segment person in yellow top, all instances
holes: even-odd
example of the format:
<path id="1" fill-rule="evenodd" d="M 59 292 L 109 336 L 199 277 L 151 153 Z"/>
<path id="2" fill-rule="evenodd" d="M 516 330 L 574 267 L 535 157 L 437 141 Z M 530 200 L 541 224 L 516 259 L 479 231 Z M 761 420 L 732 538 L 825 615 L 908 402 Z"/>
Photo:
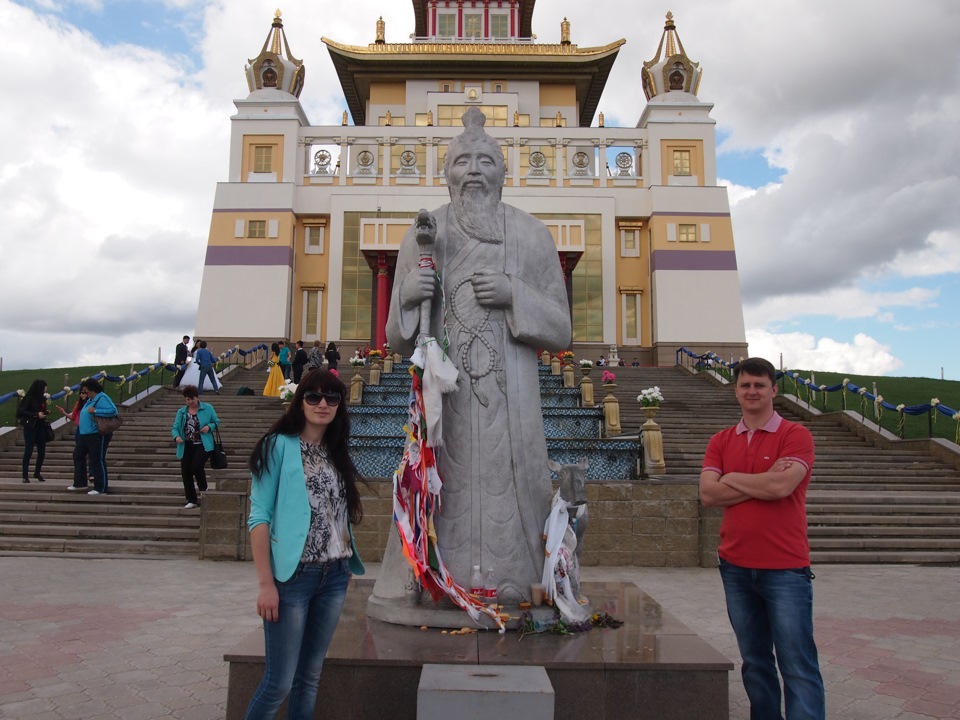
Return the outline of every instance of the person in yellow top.
<path id="1" fill-rule="evenodd" d="M 271 347 L 272 353 L 270 362 L 271 364 L 268 377 L 263 392 L 263 396 L 280 397 L 280 388 L 286 383 L 279 362 L 279 347 L 278 343 L 273 343 Z"/>

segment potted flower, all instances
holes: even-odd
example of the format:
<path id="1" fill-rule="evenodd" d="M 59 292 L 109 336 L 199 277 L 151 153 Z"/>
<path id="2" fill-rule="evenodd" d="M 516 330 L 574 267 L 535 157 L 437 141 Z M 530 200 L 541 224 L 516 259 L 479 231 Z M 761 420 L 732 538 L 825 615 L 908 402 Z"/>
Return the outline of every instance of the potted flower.
<path id="1" fill-rule="evenodd" d="M 579 361 L 579 365 L 582 373 L 584 377 L 589 376 L 594 364 L 591 360 L 584 358 Z"/>
<path id="2" fill-rule="evenodd" d="M 601 382 L 607 387 L 615 387 L 615 383 L 616 377 L 614 373 L 608 370 L 604 370 L 601 377 Z"/>
<path id="3" fill-rule="evenodd" d="M 567 363 L 572 362 L 575 357 L 573 351 L 568 350 L 561 352 L 559 356 L 562 362 Z"/>
<path id="4" fill-rule="evenodd" d="M 356 368 L 362 367 L 366 364 L 362 357 L 354 356 L 350 358 L 350 362 L 351 366 L 358 367 Z"/>
<path id="5" fill-rule="evenodd" d="M 641 408 L 644 414 L 647 418 L 647 425 L 654 426 L 653 418 L 656 414 L 659 408 L 660 404 L 664 399 L 658 385 L 653 387 L 644 389 L 637 397 L 637 402 L 641 404 Z"/>

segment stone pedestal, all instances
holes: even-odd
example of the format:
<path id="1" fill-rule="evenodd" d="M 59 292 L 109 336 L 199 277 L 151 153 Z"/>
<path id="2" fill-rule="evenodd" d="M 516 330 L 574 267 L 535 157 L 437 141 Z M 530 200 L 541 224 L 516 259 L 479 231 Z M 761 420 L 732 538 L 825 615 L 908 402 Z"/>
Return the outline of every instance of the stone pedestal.
<path id="1" fill-rule="evenodd" d="M 393 373 L 394 360 L 392 355 L 389 354 L 384 357 L 383 364 L 383 373 Z"/>
<path id="2" fill-rule="evenodd" d="M 641 434 L 644 450 L 644 463 L 646 472 L 655 474 L 665 472 L 665 462 L 663 450 L 663 440 L 661 428 L 653 419 L 659 408 L 652 406 L 640 408 L 647 418 L 641 429 Z"/>
<path id="3" fill-rule="evenodd" d="M 550 362 L 551 374 L 556 376 L 561 374 L 561 363 L 558 357 L 554 357 Z"/>
<path id="4" fill-rule="evenodd" d="M 581 395 L 581 403 L 582 407 L 587 408 L 595 407 L 594 392 L 594 383 L 585 375 L 580 383 Z"/>
<path id="5" fill-rule="evenodd" d="M 614 437 L 620 435 L 622 431 L 620 420 L 619 400 L 612 394 L 617 386 L 613 383 L 606 383 L 603 387 L 606 394 L 603 400 L 605 427 L 605 433 L 606 437 Z"/>
<path id="6" fill-rule="evenodd" d="M 425 664 L 422 669 L 417 697 L 417 720 L 446 720 L 452 718 L 459 720 L 494 720 L 498 718 L 516 718 L 520 720 L 554 720 L 554 691 L 544 666 L 508 666 L 492 665 L 486 666 Z"/>
<path id="7" fill-rule="evenodd" d="M 380 385 L 381 379 L 381 374 L 382 370 L 379 362 L 374 361 L 370 366 L 369 375 L 369 384 L 375 386 Z"/>
<path id="8" fill-rule="evenodd" d="M 568 363 L 563 366 L 562 375 L 562 383 L 564 388 L 575 388 L 575 382 L 574 369 L 572 364 Z"/>
<path id="9" fill-rule="evenodd" d="M 352 405 L 357 405 L 362 403 L 363 389 L 364 382 L 362 376 L 357 372 L 351 377 L 349 392 L 350 394 L 348 403 Z"/>

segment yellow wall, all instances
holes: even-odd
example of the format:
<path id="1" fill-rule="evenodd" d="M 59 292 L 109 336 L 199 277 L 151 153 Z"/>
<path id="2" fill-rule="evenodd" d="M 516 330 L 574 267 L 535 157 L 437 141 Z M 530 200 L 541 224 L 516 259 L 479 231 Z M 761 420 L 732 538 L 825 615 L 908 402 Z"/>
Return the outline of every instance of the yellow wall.
<path id="1" fill-rule="evenodd" d="M 540 83 L 540 106 L 564 106 L 576 108 L 577 104 L 576 97 L 576 88 L 572 85 L 564 85 L 544 84 Z"/>
<path id="2" fill-rule="evenodd" d="M 690 150 L 691 175 L 696 176 L 698 186 L 704 186 L 704 173 L 703 144 L 702 140 L 687 140 L 671 139 L 669 140 L 661 140 L 661 166 L 662 173 L 661 184 L 668 185 L 668 176 L 673 175 L 673 150 Z"/>
<path id="3" fill-rule="evenodd" d="M 290 242 L 294 216 L 288 212 L 214 212 L 212 217 L 208 244 L 216 246 L 247 244 L 259 246 L 289 246 Z M 235 237 L 235 227 L 236 221 L 241 219 L 245 221 L 256 220 L 264 220 L 267 224 L 267 232 L 269 236 L 269 221 L 278 220 L 278 237 L 274 238 L 266 237 L 260 238 L 242 237 Z"/>
<path id="4" fill-rule="evenodd" d="M 283 176 L 283 165 L 284 135 L 243 135 L 243 166 L 241 181 L 246 182 L 249 173 L 253 172 L 254 166 L 254 147 L 259 146 L 273 146 L 272 159 L 272 166 L 271 170 L 279 181 Z"/>
<path id="5" fill-rule="evenodd" d="M 687 251 L 709 250 L 718 251 L 730 251 L 735 250 L 731 220 L 729 216 L 709 217 L 678 215 L 657 215 L 650 219 L 649 226 L 653 233 L 653 248 Z M 667 241 L 667 224 L 684 224 L 709 225 L 710 229 L 710 242 L 693 242 Z M 646 244 L 640 251 L 646 252 Z M 698 237 L 700 232 L 698 228 Z"/>
<path id="6" fill-rule="evenodd" d="M 372 83 L 370 87 L 370 99 L 369 101 L 371 105 L 406 105 L 406 87 L 404 82 L 398 83 Z"/>

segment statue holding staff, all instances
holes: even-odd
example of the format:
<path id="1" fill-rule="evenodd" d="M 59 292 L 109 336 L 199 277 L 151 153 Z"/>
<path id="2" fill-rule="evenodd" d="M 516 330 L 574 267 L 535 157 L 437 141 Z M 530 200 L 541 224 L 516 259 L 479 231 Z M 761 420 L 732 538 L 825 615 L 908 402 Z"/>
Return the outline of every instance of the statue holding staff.
<path id="1" fill-rule="evenodd" d="M 386 338 L 399 353 L 411 355 L 422 332 L 433 336 L 443 344 L 458 373 L 456 390 L 442 397 L 443 444 L 436 449 L 437 465 L 443 479 L 442 506 L 435 518 L 440 555 L 455 580 L 467 587 L 473 565 L 496 570 L 499 600 L 510 603 L 529 595 L 531 583 L 539 583 L 544 565 L 542 532 L 552 496 L 540 402 L 537 351 L 560 351 L 571 342 L 571 326 L 564 279 L 554 240 L 542 221 L 501 201 L 506 166 L 498 142 L 484 131 L 485 116 L 473 107 L 463 115 L 464 132 L 452 139 L 444 162 L 451 202 L 419 220 L 406 234 L 399 252 Z M 430 247 L 434 267 L 421 263 L 421 250 Z M 421 309 L 429 302 L 429 328 L 422 328 Z"/>

